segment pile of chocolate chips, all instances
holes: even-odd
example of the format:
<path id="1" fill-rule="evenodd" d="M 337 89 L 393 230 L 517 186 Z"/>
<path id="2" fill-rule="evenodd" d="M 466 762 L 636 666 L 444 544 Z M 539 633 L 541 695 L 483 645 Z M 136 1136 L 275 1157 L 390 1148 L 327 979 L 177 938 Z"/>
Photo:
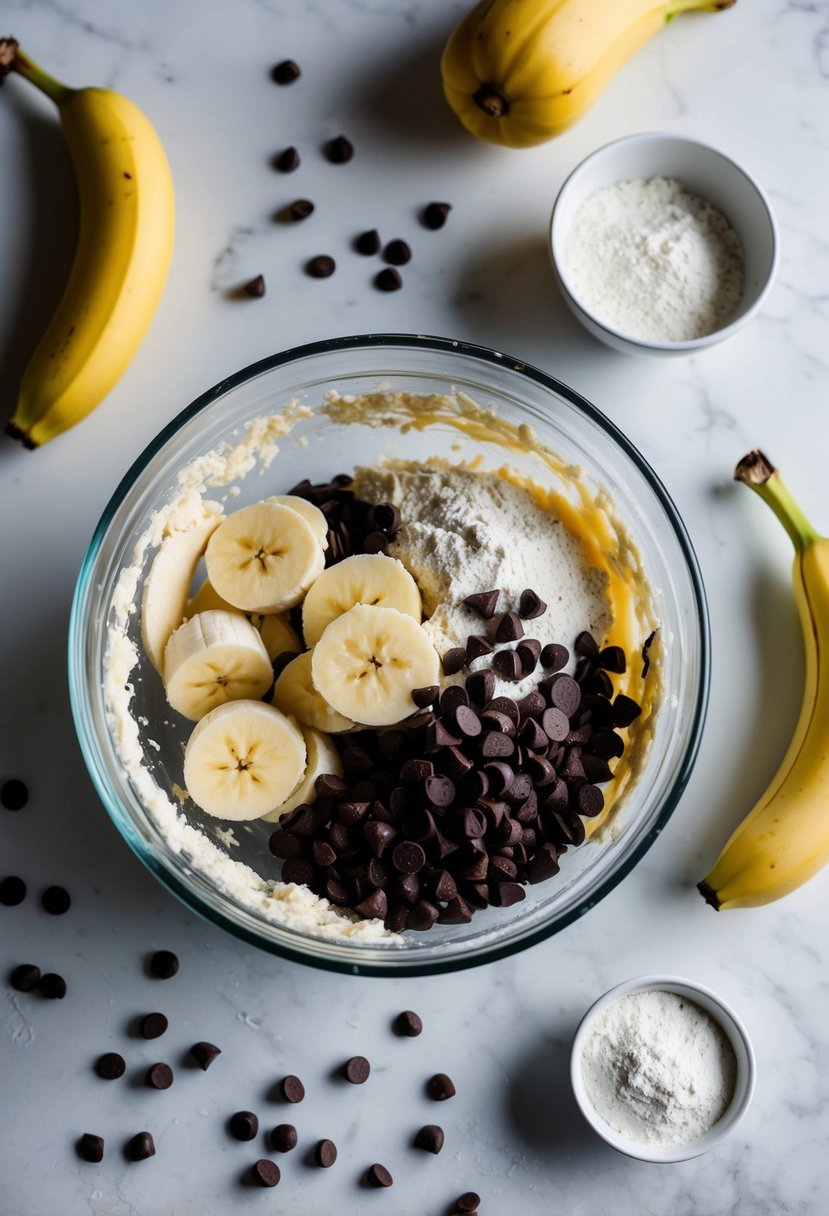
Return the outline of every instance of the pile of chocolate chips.
<path id="1" fill-rule="evenodd" d="M 314 484 L 305 479 L 288 491 L 289 495 L 303 498 L 318 507 L 326 518 L 328 525 L 327 537 L 326 566 L 330 566 L 354 554 L 367 553 L 384 553 L 400 527 L 401 517 L 399 509 L 391 503 L 373 504 L 357 498 L 351 486 L 352 478 L 346 474 L 338 474 L 331 482 Z"/>

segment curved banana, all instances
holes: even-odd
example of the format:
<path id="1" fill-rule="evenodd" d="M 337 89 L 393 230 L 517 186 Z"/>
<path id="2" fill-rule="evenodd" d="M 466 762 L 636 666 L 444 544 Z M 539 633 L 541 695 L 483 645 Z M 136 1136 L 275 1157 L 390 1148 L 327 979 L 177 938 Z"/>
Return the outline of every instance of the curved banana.
<path id="1" fill-rule="evenodd" d="M 717 909 L 756 906 L 781 898 L 815 875 L 829 860 L 829 538 L 819 536 L 795 503 L 777 471 L 760 451 L 753 451 L 740 462 L 734 476 L 749 485 L 775 511 L 795 545 L 793 581 L 805 646 L 806 674 L 802 707 L 790 745 L 768 788 L 731 837 L 710 873 L 698 886 L 705 899 Z"/>
<path id="2" fill-rule="evenodd" d="M 172 179 L 163 146 L 148 119 L 132 102 L 114 91 L 98 88 L 71 89 L 55 81 L 34 64 L 11 39 L 0 42 L 0 75 L 13 68 L 57 103 L 63 132 L 75 175 L 80 203 L 80 223 L 77 249 L 64 295 L 24 374 L 15 412 L 6 430 L 29 447 L 39 446 L 76 423 L 100 403 L 121 377 L 137 351 L 159 303 L 171 259 L 174 228 L 174 200 Z"/>

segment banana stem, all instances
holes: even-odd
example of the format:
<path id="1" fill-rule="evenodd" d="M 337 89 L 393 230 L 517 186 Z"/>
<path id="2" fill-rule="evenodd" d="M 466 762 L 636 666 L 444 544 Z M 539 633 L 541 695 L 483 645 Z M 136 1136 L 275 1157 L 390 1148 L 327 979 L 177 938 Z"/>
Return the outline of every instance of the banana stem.
<path id="1" fill-rule="evenodd" d="M 73 90 L 56 80 L 42 69 L 22 50 L 13 38 L 0 39 L 0 70 L 3 75 L 12 70 L 21 75 L 52 100 L 59 105 Z"/>
<path id="2" fill-rule="evenodd" d="M 742 458 L 736 467 L 734 477 L 750 487 L 769 505 L 783 525 L 798 552 L 802 551 L 821 538 L 795 501 L 777 470 L 760 450 L 755 449 Z"/>

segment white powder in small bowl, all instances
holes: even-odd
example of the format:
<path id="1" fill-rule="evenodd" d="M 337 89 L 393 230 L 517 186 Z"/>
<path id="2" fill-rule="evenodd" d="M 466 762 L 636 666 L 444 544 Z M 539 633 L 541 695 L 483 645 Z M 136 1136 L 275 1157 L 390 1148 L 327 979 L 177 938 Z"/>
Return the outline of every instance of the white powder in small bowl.
<path id="1" fill-rule="evenodd" d="M 574 297 L 599 321 L 630 337 L 659 342 L 676 342 L 696 339 L 718 331 L 732 319 L 742 299 L 744 283 L 744 258 L 741 240 L 727 218 L 708 201 L 697 196 L 673 179 L 656 177 L 618 182 L 589 196 L 577 211 L 566 244 L 566 270 Z"/>
<path id="2" fill-rule="evenodd" d="M 620 997 L 596 1020 L 583 1052 L 581 1062 L 582 1077 L 587 1097 L 599 1115 L 612 1128 L 631 1142 L 660 1146 L 688 1144 L 712 1128 L 727 1110 L 734 1094 L 737 1065 L 735 1051 L 720 1025 L 702 1008 L 681 994 L 660 990 L 645 990 Z"/>

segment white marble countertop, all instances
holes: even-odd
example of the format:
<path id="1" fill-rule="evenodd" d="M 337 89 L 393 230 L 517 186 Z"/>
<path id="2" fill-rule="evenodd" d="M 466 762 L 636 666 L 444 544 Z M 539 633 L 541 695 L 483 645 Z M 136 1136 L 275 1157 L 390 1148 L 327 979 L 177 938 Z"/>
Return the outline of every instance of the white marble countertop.
<path id="1" fill-rule="evenodd" d="M 172 273 L 158 316 L 136 361 L 105 405 L 83 424 L 35 454 L 0 443 L 2 508 L 0 777 L 21 776 L 31 787 L 30 805 L 21 814 L 0 811 L 0 872 L 22 874 L 31 892 L 19 908 L 0 908 L 0 971 L 26 958 L 66 974 L 71 992 L 63 1003 L 0 992 L 0 1215 L 180 1216 L 249 1210 L 438 1215 L 460 1191 L 479 1190 L 485 1212 L 600 1216 L 821 1213 L 829 1206 L 829 1073 L 818 1065 L 829 1049 L 829 874 L 769 908 L 714 915 L 692 886 L 768 779 L 789 737 L 800 698 L 801 660 L 786 538 L 754 499 L 729 481 L 736 458 L 759 443 L 773 456 L 818 524 L 829 531 L 821 442 L 829 442 L 827 387 L 828 9 L 804 0 L 740 0 L 729 13 L 681 17 L 625 67 L 582 123 L 555 142 L 518 154 L 475 143 L 444 111 L 436 73 L 439 49 L 467 3 L 360 0 L 106 3 L 102 0 L 4 0 L 2 22 L 57 77 L 118 87 L 151 115 L 169 151 L 178 195 L 178 238 Z M 83 767 L 69 712 L 64 657 L 70 593 L 89 537 L 120 476 L 159 428 L 203 389 L 255 359 L 308 340 L 378 329 L 434 333 L 481 342 L 540 365 L 588 397 L 630 435 L 663 478 L 689 526 L 710 594 L 714 660 L 711 707 L 699 763 L 679 809 L 637 870 L 583 919 L 528 953 L 470 972 L 427 980 L 356 979 L 312 971 L 257 952 L 190 915 L 145 872 L 108 821 Z M 780 277 L 761 315 L 733 340 L 691 360 L 659 361 L 618 356 L 594 342 L 573 321 L 555 290 L 544 245 L 551 200 L 568 171 L 597 145 L 648 128 L 682 132 L 710 141 L 743 160 L 768 188 L 783 231 Z M 640 972 L 684 973 L 716 988 L 745 1018 L 757 1049 L 758 1083 L 754 1105 L 738 1132 L 713 1154 L 682 1165 L 651 1167 L 621 1157 L 598 1141 L 576 1112 L 566 1077 L 569 1042 L 583 1009 L 612 984 Z M 5 257 L 0 320 L 0 407 L 11 413 L 14 383 L 53 304 L 72 250 L 72 187 L 51 107 L 17 79 L 0 92 L 0 236 Z M 258 1193 L 240 1185 L 242 1172 L 265 1148 L 231 1141 L 223 1123 L 236 1108 L 257 1110 L 266 1129 L 287 1116 L 267 1095 L 275 1079 L 289 1070 L 303 1077 L 310 1096 L 294 1115 L 305 1144 L 328 1135 L 340 1145 L 340 1162 L 326 1173 L 287 1157 L 279 1190 Z M 352 234 L 372 226 L 413 244 L 403 290 L 389 297 L 372 289 L 368 263 L 347 251 Z M 439 1112 L 448 1136 L 443 1155 L 425 1160 L 406 1147 L 409 1133 L 436 1110 L 421 1095 L 422 1078 L 440 1067 L 453 1074 L 459 1095 Z M 205 1037 L 224 1051 L 208 1074 L 182 1068 L 169 1094 L 141 1087 L 141 1068 L 161 1057 L 177 1065 L 186 1046 Z M 375 1070 L 368 1087 L 342 1092 L 330 1070 L 353 1053 L 369 1055 Z M 167 984 L 145 977 L 144 956 L 162 946 L 179 952 L 182 971 Z M 39 910 L 36 893 L 51 882 L 65 883 L 74 895 L 71 913 L 57 920 Z M 314 219 L 294 229 L 271 222 L 273 211 L 299 194 L 318 202 Z M 171 1019 L 166 1037 L 149 1045 L 127 1033 L 136 1015 L 156 1008 Z M 140 1165 L 122 1160 L 123 1140 L 147 1126 L 156 1134 L 158 1157 Z M 127 1056 L 127 1078 L 107 1085 L 91 1074 L 90 1061 L 109 1048 Z M 435 235 L 418 226 L 417 209 L 434 197 L 455 204 L 449 224 Z M 335 169 L 318 154 L 321 141 L 343 131 L 355 142 L 354 162 Z M 98 1168 L 76 1160 L 73 1141 L 84 1130 L 104 1135 L 108 1154 Z M 389 1020 L 401 1008 L 417 1008 L 427 1029 L 416 1041 L 393 1038 Z M 393 1170 L 394 1191 L 366 1192 L 355 1179 L 375 1159 Z M 338 257 L 338 273 L 322 283 L 300 273 L 304 257 L 321 251 Z M 302 81 L 286 90 L 269 82 L 269 66 L 288 55 L 303 65 Z M 291 178 L 273 173 L 268 158 L 287 143 L 299 146 L 305 163 Z M 228 299 L 232 287 L 261 271 L 269 287 L 263 301 Z"/>

